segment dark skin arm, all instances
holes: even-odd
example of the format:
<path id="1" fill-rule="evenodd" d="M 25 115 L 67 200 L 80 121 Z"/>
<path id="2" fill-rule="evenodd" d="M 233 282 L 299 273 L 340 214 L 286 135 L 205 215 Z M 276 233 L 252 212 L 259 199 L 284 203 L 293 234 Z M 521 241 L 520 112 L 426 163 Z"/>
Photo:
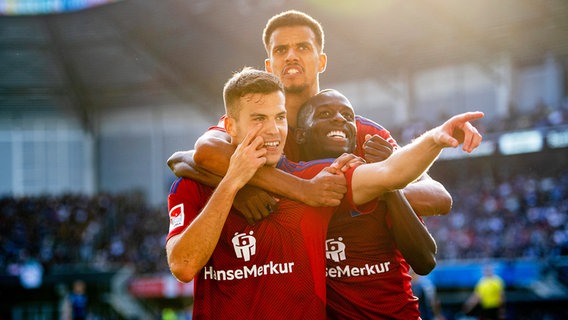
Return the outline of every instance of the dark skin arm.
<path id="1" fill-rule="evenodd" d="M 437 251 L 436 242 L 422 222 L 420 221 L 402 192 L 398 189 L 397 191 L 386 193 L 384 197 L 392 224 L 393 235 L 398 248 L 406 260 L 415 272 L 420 275 L 425 275 L 431 272 L 436 265 L 436 253 Z"/>
<path id="2" fill-rule="evenodd" d="M 447 198 L 451 199 L 442 185 L 428 177 L 423 177 L 418 181 L 409 185 L 403 190 L 386 193 L 384 197 L 392 223 L 393 235 L 398 248 L 406 260 L 415 272 L 420 275 L 425 275 L 431 272 L 436 265 L 436 257 L 437 247 L 434 239 L 415 213 L 415 209 L 425 210 L 429 212 L 438 212 L 438 205 L 445 209 Z M 379 136 L 368 136 L 365 144 L 366 160 L 370 162 L 382 161 L 390 156 L 393 151 L 392 145 Z M 413 201 L 418 202 L 412 207 L 405 194 L 409 194 Z M 438 195 L 439 188 L 442 188 L 442 195 Z"/>
<path id="3" fill-rule="evenodd" d="M 420 275 L 425 275 L 431 272 L 436 265 L 436 256 L 437 248 L 436 243 L 424 224 L 419 219 L 401 190 L 397 190 L 383 195 L 383 199 L 387 206 L 388 213 L 392 222 L 392 233 L 397 247 L 405 259 L 416 273 Z M 346 163 L 346 155 L 343 155 L 335 161 L 332 167 L 344 171 L 350 165 Z"/>

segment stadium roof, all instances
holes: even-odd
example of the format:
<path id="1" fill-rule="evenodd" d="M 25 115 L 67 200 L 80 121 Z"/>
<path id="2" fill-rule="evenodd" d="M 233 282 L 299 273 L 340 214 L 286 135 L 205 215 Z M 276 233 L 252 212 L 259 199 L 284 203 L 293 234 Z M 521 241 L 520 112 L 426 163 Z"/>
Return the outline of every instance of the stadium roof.
<path id="1" fill-rule="evenodd" d="M 411 72 L 439 65 L 473 61 L 487 72 L 493 73 L 490 62 L 499 54 L 510 54 L 515 63 L 528 64 L 539 62 L 550 53 L 567 63 L 568 49 L 568 1 L 562 0 L 418 0 L 406 1 L 384 0 L 354 0 L 350 1 L 298 0 L 152 0 L 84 1 L 84 6 L 64 13 L 32 12 L 9 10 L 10 1 L 3 0 L 0 6 L 0 66 L 0 112 L 27 108 L 40 110 L 49 106 L 65 106 L 89 127 L 90 115 L 97 110 L 135 104 L 140 101 L 157 104 L 172 101 L 194 106 L 206 114 L 217 117 L 221 109 L 221 88 L 230 73 L 246 65 L 263 69 L 265 56 L 260 35 L 267 19 L 274 14 L 289 9 L 303 10 L 322 22 L 326 33 L 326 51 L 329 58 L 327 70 L 321 79 L 324 84 L 372 77 L 388 85 L 390 75 L 402 72 Z"/>

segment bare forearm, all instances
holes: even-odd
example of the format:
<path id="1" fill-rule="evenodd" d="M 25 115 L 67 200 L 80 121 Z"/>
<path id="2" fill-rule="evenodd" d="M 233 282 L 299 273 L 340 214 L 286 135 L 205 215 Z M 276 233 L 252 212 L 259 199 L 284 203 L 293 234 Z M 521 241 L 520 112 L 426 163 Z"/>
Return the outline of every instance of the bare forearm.
<path id="1" fill-rule="evenodd" d="M 175 168 L 178 168 L 178 173 L 180 173 L 182 177 L 188 178 L 208 186 L 212 187 L 216 187 L 221 182 L 222 177 L 213 174 L 203 169 L 198 168 L 193 160 L 193 157 L 183 155 L 184 159 L 182 163 L 177 163 Z M 194 150 L 187 152 L 193 154 Z"/>
<path id="2" fill-rule="evenodd" d="M 187 151 L 178 151 L 171 155 L 169 159 L 167 160 L 167 164 L 171 171 L 178 177 L 186 177 L 190 178 L 192 174 L 193 169 L 190 164 L 193 162 L 193 158 L 194 150 L 189 150 Z"/>
<path id="3" fill-rule="evenodd" d="M 236 146 L 231 143 L 230 139 L 226 133 L 218 131 L 210 130 L 197 140 L 195 144 L 195 153 L 193 157 L 196 166 L 214 174 L 220 176 L 224 176 L 228 169 L 231 155 L 235 152 Z"/>
<path id="4" fill-rule="evenodd" d="M 417 274 L 424 275 L 429 273 L 436 266 L 436 245 L 435 241 L 425 226 L 418 218 L 401 191 L 397 190 L 386 194 L 384 198 L 386 202 L 393 226 L 393 233 L 397 246 L 406 260 Z"/>
<path id="5" fill-rule="evenodd" d="M 199 215 L 182 234 L 169 240 L 166 246 L 168 262 L 172 273 L 177 279 L 183 282 L 189 282 L 200 271 L 210 258 L 213 251 L 217 244 L 222 229 L 233 202 L 238 187 L 233 184 L 229 181 L 223 181 L 212 195 L 208 202 Z"/>
<path id="6" fill-rule="evenodd" d="M 179 238 L 169 240 L 167 245 L 168 251 L 168 262 L 173 275 L 182 282 L 190 282 L 194 277 L 203 267 L 210 257 L 218 241 L 222 229 L 228 213 L 230 209 L 230 194 L 217 192 L 212 196 L 208 205 L 204 208 L 202 212 L 182 234 Z"/>
<path id="7" fill-rule="evenodd" d="M 225 133 L 219 132 L 208 132 L 201 137 L 196 143 L 196 150 L 193 159 L 184 158 L 185 165 L 189 167 L 188 163 L 195 161 L 194 165 L 199 168 L 198 172 L 208 172 L 220 176 L 224 176 L 229 165 L 229 160 L 235 149 L 233 145 L 224 138 Z M 259 169 L 249 182 L 250 185 L 260 188 L 283 197 L 302 202 L 306 201 L 302 190 L 306 188 L 307 182 L 304 180 L 282 171 L 271 167 L 264 167 Z M 196 177 L 196 173 L 182 165 L 179 165 L 180 170 L 183 169 L 186 177 Z"/>
<path id="8" fill-rule="evenodd" d="M 250 185 L 260 188 L 277 195 L 305 203 L 312 206 L 334 206 L 338 205 L 345 192 L 344 181 L 343 177 L 338 188 L 337 178 L 324 177 L 323 179 L 315 179 L 305 180 L 271 167 L 265 167 L 258 170 L 249 182 Z M 225 176 L 229 164 L 229 160 L 236 147 L 226 140 L 226 133 L 214 130 L 210 130 L 200 138 L 196 144 L 196 150 L 193 158 L 197 169 L 201 172 L 205 171 L 220 176 Z M 187 175 L 191 174 L 188 168 L 185 168 Z"/>
<path id="9" fill-rule="evenodd" d="M 302 191 L 308 183 L 307 180 L 302 179 L 275 168 L 269 167 L 264 167 L 259 169 L 249 182 L 252 185 L 283 197 L 291 199 L 296 201 L 305 202 L 306 200 Z"/>
<path id="10" fill-rule="evenodd" d="M 256 186 L 260 187 L 282 196 L 298 201 L 302 202 L 310 206 L 318 207 L 325 206 L 338 206 L 347 191 L 346 182 L 344 175 L 336 173 L 328 167 L 324 169 L 314 177 L 308 180 L 301 179 L 279 170 L 265 167 L 252 178 L 255 179 Z M 256 180 L 257 179 L 264 179 L 266 176 L 270 180 Z"/>
<path id="11" fill-rule="evenodd" d="M 424 177 L 417 181 L 408 185 L 408 186 L 403 189 L 404 195 L 416 213 L 421 216 L 425 216 L 444 215 L 450 212 L 452 205 L 452 197 L 442 184 L 425 175 Z"/>

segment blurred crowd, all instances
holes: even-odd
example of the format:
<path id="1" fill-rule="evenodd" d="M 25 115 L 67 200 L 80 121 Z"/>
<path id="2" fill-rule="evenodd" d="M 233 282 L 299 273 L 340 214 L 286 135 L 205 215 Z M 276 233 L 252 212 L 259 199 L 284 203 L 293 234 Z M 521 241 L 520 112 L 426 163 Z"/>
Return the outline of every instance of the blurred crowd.
<path id="1" fill-rule="evenodd" d="M 561 255 L 568 255 L 568 171 L 565 169 L 552 176 L 543 176 L 536 173 L 518 173 L 503 181 L 498 180 L 490 176 L 478 176 L 470 179 L 444 183 L 454 198 L 454 205 L 450 214 L 446 216 L 425 218 L 425 222 L 437 242 L 438 248 L 438 259 L 517 258 L 551 258 Z"/>
<path id="2" fill-rule="evenodd" d="M 116 195 L 102 194 L 92 197 L 76 195 L 49 196 L 29 198 L 0 198 L 0 270 L 5 274 L 18 275 L 18 267 L 32 259 L 39 261 L 47 272 L 51 268 L 81 264 L 101 270 L 124 265 L 132 265 L 138 273 L 167 272 L 164 244 L 168 226 L 167 215 L 163 209 L 150 209 L 141 195 L 136 193 Z M 515 258 L 527 257 L 534 258 L 568 255 L 568 170 L 553 176 L 540 176 L 536 174 L 517 174 L 502 182 L 487 176 L 476 179 L 459 179 L 445 184 L 454 198 L 454 206 L 451 213 L 446 216 L 425 218 L 425 222 L 438 243 L 438 259 Z"/>
<path id="3" fill-rule="evenodd" d="M 531 112 L 520 111 L 514 104 L 509 107 L 510 111 L 506 116 L 496 117 L 491 120 L 484 119 L 480 121 L 476 121 L 475 124 L 482 133 L 489 133 L 502 132 L 534 128 L 551 127 L 568 124 L 568 99 L 563 105 L 557 108 L 553 108 L 542 102 L 536 104 Z M 422 118 L 416 119 L 397 127 L 390 127 L 388 128 L 391 133 L 397 140 L 400 145 L 405 145 L 427 130 L 436 126 L 442 123 L 452 115 L 447 114 L 441 114 L 436 121 L 430 122 Z"/>
<path id="4" fill-rule="evenodd" d="M 153 273 L 167 270 L 164 241 L 168 226 L 168 219 L 164 208 L 154 209 L 147 206 L 144 197 L 137 192 L 116 195 L 102 194 L 92 197 L 70 194 L 58 196 L 27 197 L 19 198 L 5 197 L 0 199 L 0 274 L 18 275 L 20 267 L 32 260 L 41 263 L 45 272 L 58 268 L 81 265 L 100 270 L 107 270 L 125 265 L 131 265 L 140 273 Z"/>
<path id="5" fill-rule="evenodd" d="M 168 272 L 165 254 L 165 238 L 168 227 L 168 219 L 165 206 L 151 209 L 141 193 L 132 192 L 122 194 L 99 194 L 95 196 L 68 194 L 56 196 L 24 197 L 20 198 L 6 197 L 0 198 L 0 274 L 18 275 L 21 267 L 31 261 L 41 264 L 46 272 L 59 267 L 83 265 L 101 270 L 128 265 L 133 266 L 138 273 Z M 476 178 L 454 177 L 442 181 L 454 198 L 454 207 L 448 216 L 425 218 L 426 224 L 438 243 L 438 259 L 511 258 L 568 255 L 568 170 L 560 163 L 557 172 L 544 174 L 538 170 L 521 170 L 505 179 L 482 172 L 473 173 Z M 560 125 L 568 123 L 568 108 L 552 110 L 542 104 L 536 107 L 533 114 L 514 114 L 506 119 L 498 119 L 482 128 L 483 132 L 499 131 Z M 398 137 L 410 137 L 415 129 L 422 132 L 418 124 L 401 133 Z M 494 168 L 493 172 L 499 172 L 501 168 Z"/>

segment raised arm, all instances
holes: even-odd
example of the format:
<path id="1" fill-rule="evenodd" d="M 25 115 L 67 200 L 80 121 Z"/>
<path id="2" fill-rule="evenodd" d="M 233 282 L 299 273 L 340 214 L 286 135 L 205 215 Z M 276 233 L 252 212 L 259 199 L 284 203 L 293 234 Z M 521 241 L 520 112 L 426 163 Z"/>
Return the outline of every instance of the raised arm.
<path id="1" fill-rule="evenodd" d="M 452 205 L 452 197 L 442 184 L 434 180 L 425 173 L 423 176 L 403 189 L 404 195 L 416 213 L 421 216 L 445 215 L 450 212 Z M 389 157 L 393 153 L 394 149 L 392 144 L 378 134 L 373 135 L 367 134 L 363 148 L 365 155 L 365 160 L 370 163 L 383 161 Z"/>
<path id="2" fill-rule="evenodd" d="M 481 136 L 469 121 L 484 117 L 482 112 L 469 112 L 452 117 L 442 125 L 429 131 L 391 155 L 386 161 L 362 165 L 355 169 L 352 179 L 353 199 L 356 204 L 365 203 L 387 192 L 403 188 L 424 174 L 439 155 L 443 148 L 450 147 L 455 147 L 463 143 L 463 151 L 470 152 L 481 143 Z"/>
<path id="3" fill-rule="evenodd" d="M 436 253 L 437 249 L 435 240 L 431 235 L 424 224 L 420 221 L 407 200 L 401 190 L 386 193 L 384 197 L 392 223 L 392 231 L 398 248 L 406 260 L 417 274 L 425 275 L 432 271 L 436 265 Z"/>

